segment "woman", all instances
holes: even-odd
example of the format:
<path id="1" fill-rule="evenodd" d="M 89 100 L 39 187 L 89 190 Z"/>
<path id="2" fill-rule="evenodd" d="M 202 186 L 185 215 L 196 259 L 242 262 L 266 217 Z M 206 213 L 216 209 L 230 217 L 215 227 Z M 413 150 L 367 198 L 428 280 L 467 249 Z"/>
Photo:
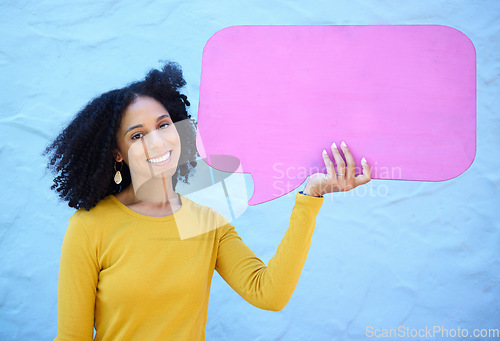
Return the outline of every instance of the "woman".
<path id="1" fill-rule="evenodd" d="M 187 182 L 195 164 L 195 125 L 186 111 L 189 101 L 179 91 L 185 84 L 180 68 L 175 63 L 168 63 L 160 70 L 151 70 L 144 80 L 99 96 L 82 109 L 68 126 L 47 149 L 50 159 L 49 166 L 57 175 L 52 186 L 70 206 L 78 209 L 71 218 L 63 242 L 60 266 L 58 297 L 58 333 L 56 340 L 92 340 L 95 326 L 95 340 L 204 340 L 210 284 L 214 270 L 247 301 L 262 309 L 281 310 L 292 295 L 307 255 L 316 218 L 325 193 L 349 190 L 370 180 L 370 166 L 362 159 L 363 174 L 355 176 L 355 162 L 346 145 L 341 147 L 346 159 L 346 164 L 334 144 L 332 150 L 338 171 L 324 150 L 323 157 L 328 174 L 317 173 L 310 177 L 303 192 L 297 194 L 288 229 L 275 255 L 266 267 L 241 240 L 232 226 L 220 215 L 209 208 L 201 206 L 174 192 L 178 179 Z"/>

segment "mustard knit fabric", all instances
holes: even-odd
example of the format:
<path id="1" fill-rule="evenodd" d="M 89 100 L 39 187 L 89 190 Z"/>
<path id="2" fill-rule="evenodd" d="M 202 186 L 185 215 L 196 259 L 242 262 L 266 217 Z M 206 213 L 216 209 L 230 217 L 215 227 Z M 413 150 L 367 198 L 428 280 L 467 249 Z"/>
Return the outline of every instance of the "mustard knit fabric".
<path id="1" fill-rule="evenodd" d="M 181 195 L 182 207 L 172 215 L 164 217 L 152 217 L 139 214 L 126 207 L 113 196 L 108 196 L 89 211 L 79 209 L 71 218 L 63 241 L 59 273 L 58 306 L 58 334 L 55 340 L 66 341 L 93 340 L 93 327 L 96 329 L 95 340 L 104 341 L 118 340 L 122 341 L 133 340 L 161 341 L 168 340 L 204 340 L 211 280 L 214 269 L 243 298 L 257 307 L 268 310 L 280 310 L 287 304 L 295 288 L 307 256 L 317 216 L 324 199 L 297 194 L 288 229 L 274 256 L 266 266 L 242 241 L 231 224 L 210 208 L 199 205 Z M 189 227 L 192 237 L 182 239 L 180 229 Z M 263 221 L 262 228 L 264 234 L 267 227 Z"/>

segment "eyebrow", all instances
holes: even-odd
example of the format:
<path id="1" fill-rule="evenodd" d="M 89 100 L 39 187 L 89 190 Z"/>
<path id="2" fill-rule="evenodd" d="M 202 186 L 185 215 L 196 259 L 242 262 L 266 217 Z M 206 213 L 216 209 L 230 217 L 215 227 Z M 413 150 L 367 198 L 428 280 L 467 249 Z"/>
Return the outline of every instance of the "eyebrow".
<path id="1" fill-rule="evenodd" d="M 137 128 L 143 127 L 142 123 L 137 125 L 135 125 L 128 128 L 124 134 L 124 136 L 130 131 Z M 171 117 L 167 114 L 166 114 L 159 116 L 156 121 L 157 122 L 165 118 L 169 118 Z"/>

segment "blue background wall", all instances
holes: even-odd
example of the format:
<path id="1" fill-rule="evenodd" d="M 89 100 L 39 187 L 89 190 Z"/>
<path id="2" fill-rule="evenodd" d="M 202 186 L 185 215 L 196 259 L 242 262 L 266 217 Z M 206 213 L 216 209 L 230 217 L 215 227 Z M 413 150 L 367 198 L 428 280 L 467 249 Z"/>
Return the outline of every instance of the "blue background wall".
<path id="1" fill-rule="evenodd" d="M 500 328 L 500 226 L 499 222 L 500 152 L 499 86 L 500 66 L 500 0 L 445 1 L 430 0 L 390 1 L 355 0 L 351 1 L 200 1 L 102 1 L 22 0 L 0 3 L 0 123 L 2 138 L 0 143 L 1 223 L 0 232 L 0 340 L 49 340 L 55 337 L 57 326 L 57 280 L 60 249 L 68 218 L 73 212 L 50 191 L 51 179 L 44 169 L 46 160 L 40 156 L 43 149 L 77 111 L 94 96 L 142 77 L 149 68 L 159 66 L 159 59 L 172 59 L 182 64 L 188 84 L 186 91 L 193 104 L 191 113 L 196 117 L 202 50 L 208 38 L 222 28 L 233 25 L 292 24 L 296 25 L 441 24 L 459 29 L 471 39 L 477 50 L 477 154 L 474 164 L 462 175 L 449 181 L 437 183 L 374 180 L 363 189 L 327 197 L 320 213 L 309 256 L 295 293 L 287 307 L 281 312 L 262 311 L 246 303 L 216 274 L 213 281 L 207 328 L 207 340 L 366 340 L 366 327 L 393 328 L 404 326 L 414 329 L 437 326 L 448 328 Z M 272 202 L 249 208 L 245 214 L 233 222 L 244 241 L 266 262 L 271 258 L 284 233 L 293 203 L 293 193 Z"/>

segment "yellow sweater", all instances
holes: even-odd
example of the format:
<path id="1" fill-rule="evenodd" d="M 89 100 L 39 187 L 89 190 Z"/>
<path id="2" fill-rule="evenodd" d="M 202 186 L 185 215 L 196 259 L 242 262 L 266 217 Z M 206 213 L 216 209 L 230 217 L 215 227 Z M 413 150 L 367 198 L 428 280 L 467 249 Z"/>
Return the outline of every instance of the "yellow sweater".
<path id="1" fill-rule="evenodd" d="M 95 340 L 143 340 L 147 341 L 166 340 L 204 340 L 211 280 L 214 268 L 236 292 L 253 305 L 266 310 L 280 310 L 287 304 L 296 286 L 308 252 L 317 214 L 324 199 L 297 194 L 288 229 L 274 256 L 267 266 L 244 244 L 232 226 L 220 215 L 210 208 L 201 206 L 181 196 L 182 206 L 174 215 L 163 217 L 148 217 L 132 211 L 112 196 L 105 198 L 89 211 L 78 210 L 71 218 L 63 241 L 59 274 L 58 307 L 58 334 L 55 340 L 64 341 L 92 340 L 94 325 L 96 330 Z M 176 222 L 189 222 L 200 229 L 200 235 L 181 240 Z"/>

